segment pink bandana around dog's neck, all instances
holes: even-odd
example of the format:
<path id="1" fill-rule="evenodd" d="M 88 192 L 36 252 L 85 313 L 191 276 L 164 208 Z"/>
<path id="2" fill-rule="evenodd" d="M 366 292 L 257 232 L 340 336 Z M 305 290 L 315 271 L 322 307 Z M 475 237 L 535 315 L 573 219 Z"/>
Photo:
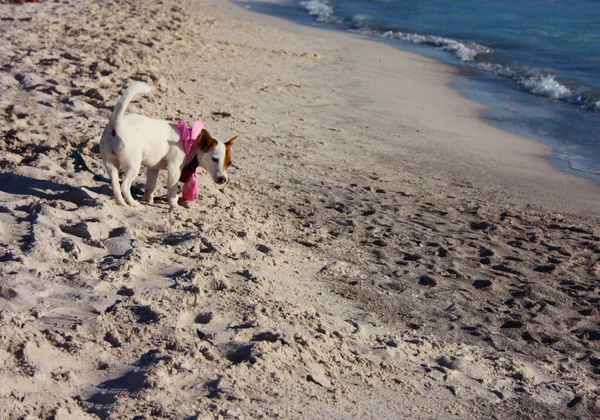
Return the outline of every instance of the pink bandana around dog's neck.
<path id="1" fill-rule="evenodd" d="M 196 156 L 198 146 L 197 144 L 197 140 L 204 126 L 203 121 L 194 121 L 190 130 L 185 121 L 181 120 L 178 125 L 181 138 L 186 155 L 186 163 L 180 179 L 184 184 L 182 195 L 183 200 L 188 201 L 195 201 L 198 197 L 198 190 L 196 169 L 198 164 L 197 158 L 195 164 L 190 165 Z"/>

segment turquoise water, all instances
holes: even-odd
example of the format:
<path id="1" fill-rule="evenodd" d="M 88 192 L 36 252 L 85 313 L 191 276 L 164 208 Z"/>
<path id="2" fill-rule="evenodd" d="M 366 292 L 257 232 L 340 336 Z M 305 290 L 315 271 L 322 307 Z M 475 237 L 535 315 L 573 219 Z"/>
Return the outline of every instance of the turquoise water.
<path id="1" fill-rule="evenodd" d="M 395 43 L 404 48 L 417 48 L 420 52 L 471 70 L 468 80 L 457 80 L 456 87 L 474 99 L 499 106 L 484 116 L 492 122 L 549 144 L 557 150 L 557 161 L 561 168 L 592 174 L 600 174 L 600 1 L 595 0 L 289 0 L 279 4 L 254 2 L 239 3 L 252 10 L 276 15 L 303 22 L 344 30 Z"/>

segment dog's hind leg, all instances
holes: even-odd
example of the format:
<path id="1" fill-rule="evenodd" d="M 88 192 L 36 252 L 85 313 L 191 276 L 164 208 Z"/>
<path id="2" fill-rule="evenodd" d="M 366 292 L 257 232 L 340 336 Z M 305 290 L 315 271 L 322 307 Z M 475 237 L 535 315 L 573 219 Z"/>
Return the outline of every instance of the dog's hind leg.
<path id="1" fill-rule="evenodd" d="M 127 206 L 127 205 L 123 198 L 121 191 L 121 187 L 119 183 L 119 175 L 118 168 L 111 162 L 107 162 L 106 167 L 108 174 L 111 180 L 111 184 L 115 201 L 119 205 Z"/>
<path id="2" fill-rule="evenodd" d="M 154 192 L 156 188 L 159 174 L 159 170 L 147 168 L 147 177 L 144 198 L 144 200 L 152 204 L 154 197 Z"/>
<path id="3" fill-rule="evenodd" d="M 131 196 L 131 185 L 139 173 L 140 168 L 141 164 L 129 165 L 125 171 L 123 180 L 121 184 L 122 193 L 126 202 L 131 206 L 135 207 L 141 205 Z"/>

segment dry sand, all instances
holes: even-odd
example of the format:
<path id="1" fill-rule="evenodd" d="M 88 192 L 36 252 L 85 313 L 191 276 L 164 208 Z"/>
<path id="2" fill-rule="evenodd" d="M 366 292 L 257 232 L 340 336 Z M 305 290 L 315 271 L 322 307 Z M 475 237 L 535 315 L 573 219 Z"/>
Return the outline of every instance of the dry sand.
<path id="1" fill-rule="evenodd" d="M 600 372 L 598 188 L 588 181 L 557 172 L 548 161 L 549 148 L 488 126 L 477 118 L 481 108 L 447 87 L 455 72 L 437 62 L 346 34 L 308 28 L 253 14 L 225 2 L 180 1 L 82 0 L 20 5 L 0 4 L 0 109 L 4 112 L 0 162 L 0 417 L 74 419 L 218 418 L 497 419 L 597 418 L 600 414 L 598 387 Z M 161 202 L 136 209 L 115 206 L 108 186 L 74 167 L 70 149 L 80 150 L 94 171 L 103 172 L 96 146 L 116 100 L 131 80 L 144 80 L 159 88 L 132 108 L 155 118 L 202 120 L 218 138 L 238 135 L 230 184 L 220 189 L 201 176 L 200 199 L 192 208 L 173 213 Z"/>

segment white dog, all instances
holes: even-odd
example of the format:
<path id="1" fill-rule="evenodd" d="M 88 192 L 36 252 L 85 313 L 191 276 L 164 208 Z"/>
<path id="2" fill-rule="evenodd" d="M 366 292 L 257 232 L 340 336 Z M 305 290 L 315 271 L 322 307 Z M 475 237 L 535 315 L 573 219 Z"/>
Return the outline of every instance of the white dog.
<path id="1" fill-rule="evenodd" d="M 172 122 L 150 118 L 135 114 L 125 114 L 125 110 L 130 102 L 136 95 L 151 92 L 154 88 L 142 82 L 134 82 L 125 91 L 115 107 L 109 123 L 104 130 L 100 143 L 101 155 L 111 181 L 114 197 L 117 204 L 135 206 L 140 205 L 131 197 L 130 186 L 139 173 L 142 164 L 147 168 L 147 176 L 144 200 L 152 202 L 157 182 L 159 170 L 166 169 L 168 177 L 167 186 L 167 196 L 169 204 L 172 208 L 178 207 L 177 184 L 188 159 L 178 125 Z M 196 157 L 198 166 L 204 168 L 211 176 L 215 183 L 224 184 L 228 181 L 227 169 L 231 162 L 231 147 L 238 137 L 235 137 L 225 143 L 212 137 L 206 130 L 203 129 L 197 139 Z M 124 178 L 119 186 L 119 169 L 124 170 Z"/>

